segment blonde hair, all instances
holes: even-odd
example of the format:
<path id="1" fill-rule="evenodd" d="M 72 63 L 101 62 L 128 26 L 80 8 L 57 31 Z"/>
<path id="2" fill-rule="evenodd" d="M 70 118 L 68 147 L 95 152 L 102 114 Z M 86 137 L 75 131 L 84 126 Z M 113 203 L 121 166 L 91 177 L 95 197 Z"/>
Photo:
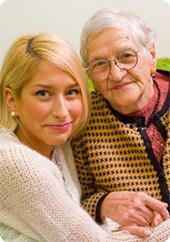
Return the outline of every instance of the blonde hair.
<path id="1" fill-rule="evenodd" d="M 90 101 L 88 88 L 83 69 L 81 62 L 78 56 L 71 46 L 64 40 L 60 37 L 53 34 L 42 33 L 37 35 L 26 35 L 22 37 L 15 41 L 9 50 L 4 61 L 1 71 L 0 76 L 0 107 L 1 113 L 0 120 L 0 124 L 14 132 L 18 125 L 18 120 L 16 117 L 12 117 L 8 109 L 4 96 L 4 91 L 6 87 L 10 88 L 13 92 L 16 98 L 20 98 L 22 94 L 22 90 L 24 86 L 30 79 L 36 71 L 41 61 L 45 60 L 55 64 L 57 66 L 69 74 L 76 80 L 80 87 L 81 91 L 83 107 L 81 118 L 79 124 L 76 128 L 72 137 L 79 133 L 87 124 L 89 119 Z"/>

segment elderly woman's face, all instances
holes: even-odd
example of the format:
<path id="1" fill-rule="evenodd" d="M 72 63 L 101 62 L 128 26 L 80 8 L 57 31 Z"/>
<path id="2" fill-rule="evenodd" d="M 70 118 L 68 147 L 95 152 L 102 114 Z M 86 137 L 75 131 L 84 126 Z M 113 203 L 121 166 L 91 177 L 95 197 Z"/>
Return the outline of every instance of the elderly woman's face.
<path id="1" fill-rule="evenodd" d="M 114 62 L 111 62 L 111 71 L 108 77 L 101 81 L 96 80 L 92 80 L 94 85 L 95 89 L 101 92 L 101 93 L 108 101 L 113 108 L 122 113 L 125 114 L 131 113 L 139 110 L 145 106 L 153 96 L 153 87 L 152 76 L 155 72 L 156 68 L 156 55 L 154 46 L 153 45 L 149 52 L 147 57 L 143 51 L 144 47 L 137 53 L 138 57 L 138 62 L 136 66 L 132 69 L 127 71 L 119 69 Z M 125 29 L 108 28 L 98 34 L 93 35 L 87 40 L 88 48 L 89 64 L 97 60 L 101 59 L 112 60 L 116 57 L 118 53 L 125 50 L 129 50 L 137 51 L 141 46 L 137 45 L 134 40 L 129 30 Z"/>

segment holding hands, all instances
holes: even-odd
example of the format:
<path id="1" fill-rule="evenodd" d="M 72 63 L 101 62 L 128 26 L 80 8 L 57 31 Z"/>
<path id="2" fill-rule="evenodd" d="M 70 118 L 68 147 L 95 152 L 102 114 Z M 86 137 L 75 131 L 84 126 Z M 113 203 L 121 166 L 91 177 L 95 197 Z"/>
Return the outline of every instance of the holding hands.
<path id="1" fill-rule="evenodd" d="M 126 230 L 133 234 L 143 237 L 147 237 L 150 236 L 151 232 L 147 227 L 150 226 L 154 227 L 161 223 L 166 219 L 168 219 L 169 215 L 167 208 L 168 205 L 157 200 L 149 196 L 143 192 L 137 192 L 121 191 L 117 192 L 112 192 L 106 196 L 101 206 L 100 216 L 103 223 L 106 217 L 108 217 L 122 225 L 118 230 L 119 231 Z"/>

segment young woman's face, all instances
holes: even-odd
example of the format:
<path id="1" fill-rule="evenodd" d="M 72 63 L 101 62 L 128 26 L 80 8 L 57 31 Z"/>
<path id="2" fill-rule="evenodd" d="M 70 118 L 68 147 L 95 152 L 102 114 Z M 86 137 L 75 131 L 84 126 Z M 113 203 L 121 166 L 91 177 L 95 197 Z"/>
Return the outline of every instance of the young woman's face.
<path id="1" fill-rule="evenodd" d="M 50 62 L 43 61 L 40 65 L 36 73 L 24 87 L 22 91 L 22 95 L 20 99 L 16 101 L 16 105 L 17 109 L 16 116 L 18 116 L 21 125 L 19 127 L 16 132 L 18 136 L 23 142 L 28 143 L 31 147 L 35 148 L 41 153 L 45 154 L 45 151 L 49 149 L 55 145 L 59 145 L 64 143 L 75 129 L 79 122 L 81 117 L 82 111 L 82 102 L 81 91 L 79 86 L 75 79 L 58 67 L 49 63 Z"/>

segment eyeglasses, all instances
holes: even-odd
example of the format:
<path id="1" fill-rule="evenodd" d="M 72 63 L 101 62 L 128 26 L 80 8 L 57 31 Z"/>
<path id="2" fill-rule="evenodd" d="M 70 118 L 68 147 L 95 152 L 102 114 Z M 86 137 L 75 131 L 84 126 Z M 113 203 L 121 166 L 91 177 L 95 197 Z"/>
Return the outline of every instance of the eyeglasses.
<path id="1" fill-rule="evenodd" d="M 86 70 L 92 78 L 96 81 L 101 81 L 105 79 L 107 79 L 111 72 L 111 62 L 114 62 L 116 66 L 122 70 L 130 70 L 134 68 L 137 64 L 138 62 L 138 58 L 137 54 L 141 49 L 142 47 L 136 51 L 130 50 L 129 50 L 122 51 L 116 55 L 115 59 L 109 61 L 105 59 L 100 59 L 91 63 L 86 69 Z"/>

